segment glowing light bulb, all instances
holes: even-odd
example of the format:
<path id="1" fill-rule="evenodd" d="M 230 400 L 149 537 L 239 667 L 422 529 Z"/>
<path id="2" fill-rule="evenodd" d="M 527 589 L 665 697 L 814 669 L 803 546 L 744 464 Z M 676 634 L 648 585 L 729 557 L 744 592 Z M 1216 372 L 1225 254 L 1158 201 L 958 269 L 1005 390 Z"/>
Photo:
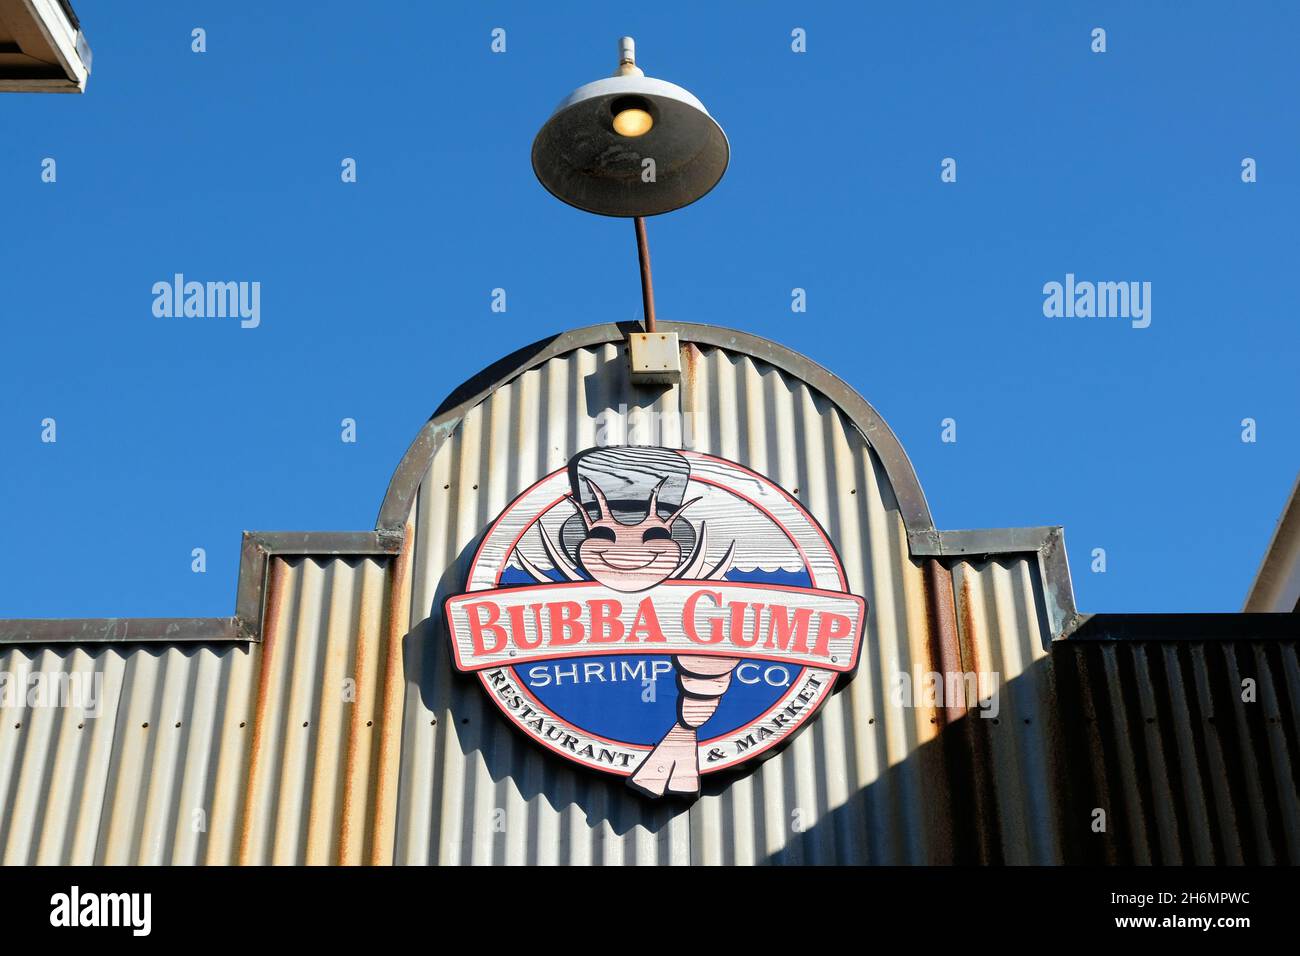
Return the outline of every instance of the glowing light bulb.
<path id="1" fill-rule="evenodd" d="M 641 136 L 648 132 L 653 126 L 653 119 L 647 111 L 637 108 L 627 108 L 618 112 L 613 119 L 613 128 L 619 134 L 626 137 L 633 138 Z"/>

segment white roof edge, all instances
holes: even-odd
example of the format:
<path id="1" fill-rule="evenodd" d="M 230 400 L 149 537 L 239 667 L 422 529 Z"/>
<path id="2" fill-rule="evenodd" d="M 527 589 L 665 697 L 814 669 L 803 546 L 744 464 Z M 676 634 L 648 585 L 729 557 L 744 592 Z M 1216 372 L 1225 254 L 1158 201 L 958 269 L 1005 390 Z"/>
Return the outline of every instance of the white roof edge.
<path id="1" fill-rule="evenodd" d="M 1300 604 L 1300 477 L 1298 477 L 1287 503 L 1278 521 L 1270 542 L 1250 589 L 1243 610 L 1249 612 L 1294 612 Z"/>
<path id="2" fill-rule="evenodd" d="M 63 6 L 56 0 L 20 0 L 57 57 L 67 78 L 0 79 L 0 91 L 33 92 L 84 92 L 91 67 L 91 52 L 84 36 L 69 18 Z"/>

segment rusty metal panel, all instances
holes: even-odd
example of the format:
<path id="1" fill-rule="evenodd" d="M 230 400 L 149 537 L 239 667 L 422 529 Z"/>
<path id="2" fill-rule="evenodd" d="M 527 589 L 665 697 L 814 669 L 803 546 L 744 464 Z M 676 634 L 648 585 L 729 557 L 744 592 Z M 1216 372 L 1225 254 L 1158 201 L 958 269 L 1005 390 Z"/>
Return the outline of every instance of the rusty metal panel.
<path id="1" fill-rule="evenodd" d="M 982 850 L 989 863 L 1046 864 L 1063 862 L 1057 815 L 1061 797 L 1061 755 L 1055 744 L 1056 722 L 1055 699 L 1050 662 L 1051 635 L 1036 555 L 1028 554 L 954 563 L 952 573 L 964 671 L 985 676 L 997 706 L 972 709 L 966 718 L 972 748 L 970 774 L 978 775 L 984 801 L 978 811 L 989 818 L 980 829 L 989 837 Z"/>
<path id="2" fill-rule="evenodd" d="M 5 863 L 202 863 L 228 843 L 232 820 L 239 808 L 228 799 L 243 773 L 238 719 L 241 688 L 249 686 L 255 665 L 247 647 L 118 645 L 7 650 L 0 667 L 7 674 L 71 675 L 104 681 L 98 716 L 80 707 L 6 709 L 0 731 L 0 859 Z"/>
<path id="3" fill-rule="evenodd" d="M 382 832 L 384 794 L 381 769 L 392 765 L 383 758 L 396 727 L 389 688 L 396 649 L 389 615 L 394 588 L 400 588 L 381 559 L 274 559 L 271 565 L 260 667 L 250 718 L 250 755 L 246 783 L 244 823 L 239 838 L 237 858 L 240 863 L 359 863 L 388 858 L 390 848 L 374 841 L 377 827 Z"/>
<path id="4" fill-rule="evenodd" d="M 1300 861 L 1300 777 L 1300 665 L 1294 641 L 1197 640 L 1194 631 L 1170 640 L 1141 640 L 1141 616 L 1125 622 L 1123 637 L 1049 641 L 1038 566 L 1033 555 L 1012 555 L 953 565 L 953 577 L 964 667 L 997 673 L 998 716 L 990 719 L 973 712 L 964 719 L 971 749 L 954 768 L 954 779 L 968 777 L 976 792 L 969 824 L 985 837 L 977 855 L 980 862 L 1196 864 L 1289 863 Z"/>
<path id="5" fill-rule="evenodd" d="M 136 864 L 373 862 L 390 858 L 400 694 L 394 691 L 404 616 L 389 614 L 401 585 L 388 559 L 294 559 L 272 561 L 266 641 L 260 644 L 188 645 L 131 644 L 35 647 L 18 645 L 2 648 L 0 671 L 12 675 L 79 675 L 103 678 L 98 717 L 74 707 L 4 709 L 0 733 L 0 862 L 7 864 Z"/>

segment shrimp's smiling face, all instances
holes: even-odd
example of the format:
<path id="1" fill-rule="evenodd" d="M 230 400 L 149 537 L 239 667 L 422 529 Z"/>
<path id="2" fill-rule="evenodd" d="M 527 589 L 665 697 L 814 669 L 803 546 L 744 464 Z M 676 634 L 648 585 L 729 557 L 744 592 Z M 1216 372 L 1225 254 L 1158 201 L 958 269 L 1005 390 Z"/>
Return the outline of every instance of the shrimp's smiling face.
<path id="1" fill-rule="evenodd" d="M 593 521 L 585 509 L 575 501 L 586 529 L 586 536 L 579 546 L 578 555 L 583 568 L 599 583 L 619 592 L 635 592 L 645 590 L 667 580 L 682 562 L 681 546 L 671 534 L 672 521 L 693 501 L 686 502 L 665 519 L 658 516 L 657 499 L 665 479 L 654 490 L 649 501 L 646 518 L 634 525 L 620 523 L 614 518 L 604 494 L 593 482 L 587 480 L 602 514 Z"/>

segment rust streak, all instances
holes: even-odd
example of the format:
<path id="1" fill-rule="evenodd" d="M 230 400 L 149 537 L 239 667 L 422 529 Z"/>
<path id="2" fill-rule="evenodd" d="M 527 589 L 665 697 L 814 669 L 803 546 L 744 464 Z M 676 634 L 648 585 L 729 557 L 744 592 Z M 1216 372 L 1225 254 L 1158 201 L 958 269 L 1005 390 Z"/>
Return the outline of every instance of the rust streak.
<path id="1" fill-rule="evenodd" d="M 371 865 L 391 865 L 393 850 L 389 837 L 393 828 L 392 811 L 390 807 L 390 787 L 395 784 L 399 766 L 400 746 L 401 699 L 398 695 L 403 688 L 402 643 L 408 623 L 409 579 L 413 530 L 409 520 L 405 527 L 401 546 L 395 557 L 389 588 L 386 622 L 387 654 L 381 698 L 382 702 L 379 731 L 379 750 L 375 788 L 371 854 Z"/>
<path id="2" fill-rule="evenodd" d="M 344 763 L 341 812 L 337 861 L 338 865 L 348 865 L 354 862 L 348 855 L 353 823 L 353 783 L 357 768 L 358 737 L 364 709 L 361 702 L 370 698 L 362 684 L 365 673 L 365 658 L 369 642 L 366 625 L 369 616 L 365 590 L 363 585 L 358 618 L 356 649 L 353 661 L 352 675 L 357 684 L 357 695 L 350 712 Z"/>
<path id="3" fill-rule="evenodd" d="M 925 577 L 932 641 L 938 648 L 932 648 L 932 660 L 937 657 L 938 670 L 944 678 L 943 718 L 945 725 L 954 723 L 965 715 L 970 702 L 966 701 L 964 692 L 965 686 L 957 628 L 951 572 L 934 557 L 926 561 Z M 964 689 L 961 701 L 951 700 L 947 690 L 957 687 Z"/>
<path id="4" fill-rule="evenodd" d="M 993 763 L 988 733 L 989 729 L 979 713 L 971 713 L 965 722 L 966 741 L 971 761 L 967 765 L 974 796 L 974 818 L 975 838 L 979 864 L 986 865 L 1002 862 L 1000 839 L 999 813 L 994 783 L 989 770 Z M 965 670 L 976 674 L 978 691 L 978 676 L 981 671 L 969 576 L 963 573 L 957 611 L 961 624 L 959 632 L 961 652 Z"/>
<path id="5" fill-rule="evenodd" d="M 697 365 L 702 356 L 697 346 L 689 342 L 684 342 L 681 348 L 683 363 L 683 377 L 684 391 L 690 398 L 690 407 L 686 410 L 691 411 L 697 410 L 695 399 L 697 383 Z"/>
<path id="6" fill-rule="evenodd" d="M 980 673 L 978 646 L 973 613 L 971 604 L 970 583 L 969 578 L 963 574 L 960 599 L 961 633 L 963 640 L 962 649 L 966 663 L 966 669 L 976 673 Z"/>
<path id="7" fill-rule="evenodd" d="M 245 785 L 244 810 L 240 836 L 238 858 L 240 865 L 248 865 L 251 839 L 255 821 L 257 781 L 260 770 L 259 764 L 263 743 L 263 729 L 269 694 L 272 653 L 277 643 L 281 601 L 283 596 L 284 565 L 282 561 L 271 559 L 267 592 L 263 613 L 262 640 L 260 646 L 260 667 L 248 759 L 248 769 Z"/>

